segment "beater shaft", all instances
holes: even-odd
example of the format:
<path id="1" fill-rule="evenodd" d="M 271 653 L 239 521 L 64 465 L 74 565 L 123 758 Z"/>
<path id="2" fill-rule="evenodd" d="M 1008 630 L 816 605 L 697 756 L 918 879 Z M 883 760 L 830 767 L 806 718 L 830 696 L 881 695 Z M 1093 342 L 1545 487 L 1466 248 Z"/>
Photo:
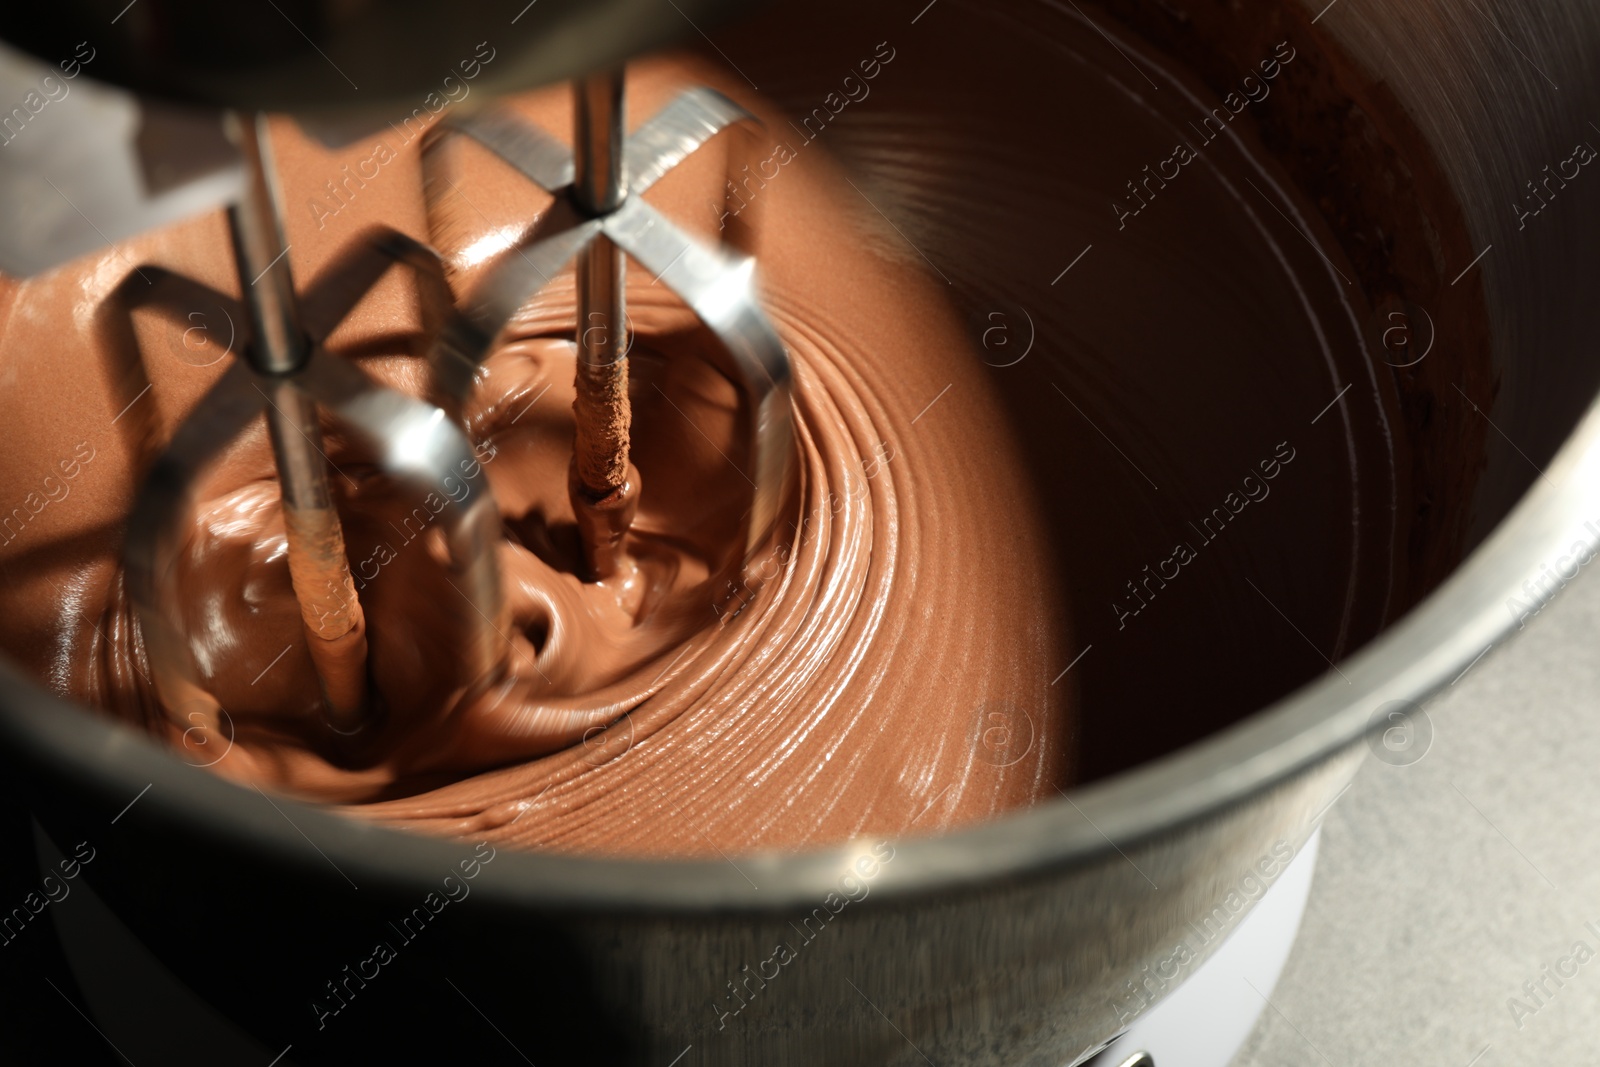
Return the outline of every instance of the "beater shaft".
<path id="1" fill-rule="evenodd" d="M 309 342 L 301 326 L 281 222 L 281 206 L 264 115 L 235 115 L 232 122 L 244 160 L 245 184 L 242 203 L 230 209 L 229 218 L 242 292 L 252 320 L 253 340 L 244 356 L 267 382 L 269 430 L 280 481 L 291 580 L 306 632 L 309 651 L 320 681 L 329 725 L 341 732 L 354 732 L 365 718 L 367 649 L 363 612 L 350 575 L 340 520 L 329 490 L 320 424 L 315 404 L 287 376 L 301 369 L 310 356 Z"/>
<path id="2" fill-rule="evenodd" d="M 639 475 L 629 462 L 631 413 L 628 384 L 624 254 L 608 237 L 601 233 L 580 254 L 576 263 L 577 345 L 574 458 L 568 491 L 583 538 L 587 564 L 594 577 L 605 577 L 617 571 L 622 539 L 632 522 L 639 494 Z M 624 75 L 618 69 L 582 77 L 574 81 L 574 197 L 579 208 L 595 217 L 615 212 L 628 196 L 623 165 L 624 109 Z"/>

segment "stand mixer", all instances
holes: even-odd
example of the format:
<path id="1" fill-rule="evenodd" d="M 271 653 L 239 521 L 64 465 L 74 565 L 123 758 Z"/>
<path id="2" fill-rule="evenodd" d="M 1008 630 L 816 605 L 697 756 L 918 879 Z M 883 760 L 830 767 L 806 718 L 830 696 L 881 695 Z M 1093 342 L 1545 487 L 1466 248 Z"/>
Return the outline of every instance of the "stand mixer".
<path id="1" fill-rule="evenodd" d="M 1579 357 L 1594 331 L 1575 301 L 1521 322 L 1542 344 L 1496 336 L 1498 360 L 1526 397 L 1559 381 L 1568 419 L 1530 451 L 1541 464 L 1575 425 L 1573 443 L 1549 466 L 1546 484 L 1431 601 L 1325 676 L 1246 721 L 993 824 L 900 843 L 867 902 L 852 906 L 780 990 L 733 1019 L 721 980 L 762 959 L 863 858 L 856 843 L 792 855 L 654 861 L 501 851 L 448 936 L 405 950 L 427 974 L 506 976 L 495 1001 L 459 1004 L 449 990 L 388 988 L 389 1017 L 414 1023 L 385 1034 L 384 1050 L 445 1052 L 463 1023 L 548 1039 L 534 1061 L 681 1063 L 948 1063 L 1084 1063 L 1162 994 L 1177 941 L 1278 844 L 1300 851 L 1364 758 L 1373 710 L 1441 688 L 1505 630 L 1504 599 L 1593 505 L 1594 418 L 1577 422 L 1596 385 Z M 1 725 L 17 782 L 55 841 L 95 836 L 104 856 L 89 869 L 98 891 L 191 985 L 227 968 L 213 993 L 259 1035 L 289 1016 L 250 1003 L 279 991 L 269 966 L 417 900 L 458 856 L 459 844 L 388 831 L 284 799 L 282 820 L 253 793 L 180 765 L 166 753 L 41 692 L 5 664 Z M 724 340 L 726 362 L 752 426 L 783 416 L 784 367 L 747 302 L 750 261 L 737 228 L 732 247 L 657 246 L 638 197 L 660 165 L 745 116 L 704 92 L 672 105 L 621 150 L 616 65 L 639 48 L 692 34 L 717 13 L 694 5 L 559 5 L 495 8 L 498 21 L 545 30 L 540 44 L 495 71 L 496 88 L 580 78 L 574 158 L 505 111 L 477 111 L 434 135 L 482 144 L 543 189 L 583 188 L 558 198 L 554 217 L 445 318 L 432 351 L 434 374 L 458 398 L 505 318 L 561 263 L 578 257 L 588 363 L 579 365 L 605 430 L 622 424 L 615 357 L 628 349 L 617 250 L 658 271 Z M 302 290 L 289 283 L 270 190 L 272 165 L 253 112 L 325 104 L 337 93 L 419 92 L 437 63 L 404 60 L 481 38 L 470 3 L 445 28 L 378 17 L 361 5 L 328 5 L 324 28 L 267 7 L 250 15 L 239 57 L 288 44 L 274 62 L 231 70 L 217 36 L 202 71 L 194 36 L 154 19 L 145 54 L 102 47 L 88 70 L 115 80 L 239 110 L 235 131 L 247 163 L 234 194 L 240 289 L 257 308 L 223 303 L 255 339 L 248 360 L 295 359 L 294 338 L 323 339 L 368 283 L 398 263 L 431 286 L 439 268 L 425 248 L 392 237 L 363 247 Z M 298 371 L 262 373 L 241 358 L 182 433 L 149 483 L 128 558 L 147 628 L 176 635 L 170 594 L 155 575 L 170 551 L 170 518 L 208 454 L 282 389 L 312 397 L 335 422 L 371 436 L 397 476 L 436 486 L 469 455 L 451 412 L 375 388 L 311 345 Z M 1464 304 L 1479 299 L 1469 265 L 1491 239 L 1496 251 L 1480 265 L 1495 313 L 1513 315 L 1525 261 L 1554 262 L 1552 226 L 1518 244 L 1492 208 L 1494 184 L 1450 154 L 1440 123 L 1418 128 L 1381 94 L 1359 98 L 1379 132 L 1365 141 L 1317 126 L 1305 147 L 1331 153 L 1376 143 L 1451 189 L 1445 208 L 1428 189 L 1381 220 L 1391 234 L 1426 214 L 1449 266 L 1438 288 Z M 1463 47 L 1397 67 L 1417 28 L 1404 17 L 1369 19 L 1348 4 L 1273 7 L 1301 50 L 1295 65 L 1337 86 L 1354 61 L 1421 113 L 1452 115 L 1457 98 L 1489 102 L 1505 172 L 1537 173 L 1543 150 L 1510 115 L 1516 98 Z M 358 645 L 361 623 L 341 589 L 330 516 L 314 489 L 322 458 L 301 447 L 302 473 L 285 457 L 310 418 L 283 402 L 279 479 L 307 486 L 305 553 L 314 565 L 296 589 L 311 639 L 332 619 L 330 644 Z M 450 510 L 450 576 L 484 613 L 476 644 L 487 677 L 504 655 L 481 539 L 494 519 L 476 490 Z M 588 573 L 601 574 L 631 486 L 620 434 L 601 435 L 572 491 L 598 512 L 585 540 Z M 194 917 L 146 885 L 182 868 L 199 898 L 252 920 L 248 939 L 187 936 Z M 321 669 L 329 752 L 382 711 L 338 676 L 341 647 Z M 1170 23 L 1171 5 L 1127 3 L 1116 14 L 1175 52 L 1231 17 L 1191 3 L 1196 19 Z M 744 464 L 756 484 L 740 550 L 747 559 L 763 534 L 762 489 L 793 477 L 770 464 L 784 430 L 773 421 Z M 162 667 L 164 701 L 202 736 L 227 735 L 218 710 L 190 688 L 181 653 Z M 297 1042 L 285 1061 L 338 1062 L 368 1051 L 354 1011 L 324 1048 Z M 1480 521 L 1496 522 L 1533 479 L 1507 475 L 1517 458 L 1502 449 Z M 1471 494 L 1428 482 L 1434 513 L 1464 513 Z M 974 8 L 948 0 L 892 13 L 904 25 Z M 29 39 L 11 37 L 54 61 L 88 32 Z M 62 187 L 102 230 L 93 245 L 133 232 Z M 123 27 L 171 7 L 140 1 L 95 23 Z M 1249 40 L 1229 56 L 1222 84 L 1268 52 Z M 409 28 L 429 43 L 387 54 L 377 45 Z M 181 284 L 131 276 L 125 297 Z M 1527 375 L 1520 344 L 1557 354 Z M 191 158 L 227 150 L 216 136 L 189 141 Z M 1545 35 L 1541 58 L 1583 38 Z M 204 29 L 227 28 L 234 15 L 196 15 Z M 1444 94 L 1453 75 L 1485 92 Z M 1571 65 L 1549 68 L 1579 98 Z M 337 972 L 318 961 L 284 980 Z M 1113 1067 L 1151 1057 L 1119 1048 Z M 603 12 L 637 14 L 596 31 Z M 363 887 L 350 894 L 331 862 Z M 1527 425 L 1499 423 L 1524 444 Z M 257 14 L 285 24 L 267 34 Z"/>

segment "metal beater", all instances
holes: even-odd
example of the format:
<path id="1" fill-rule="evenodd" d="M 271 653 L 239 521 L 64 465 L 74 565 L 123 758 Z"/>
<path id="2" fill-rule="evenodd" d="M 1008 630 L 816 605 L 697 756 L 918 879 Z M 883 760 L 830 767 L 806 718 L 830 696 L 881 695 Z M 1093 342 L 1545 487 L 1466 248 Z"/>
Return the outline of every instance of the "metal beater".
<path id="1" fill-rule="evenodd" d="M 510 251 L 463 301 L 461 310 L 442 333 L 434 354 L 441 382 L 458 398 L 470 387 L 473 374 L 510 318 L 575 257 L 577 262 L 579 428 L 571 491 L 592 570 L 602 576 L 613 566 L 615 547 L 630 520 L 638 480 L 626 481 L 627 441 L 586 438 L 581 417 L 587 406 L 596 424 L 627 423 L 624 253 L 637 261 L 683 300 L 721 341 L 749 418 L 749 450 L 745 466 L 755 490 L 743 533 L 746 560 L 761 548 L 773 530 L 793 468 L 789 362 L 784 347 L 756 298 L 753 257 L 739 246 L 737 234 L 717 249 L 700 244 L 640 198 L 655 182 L 725 129 L 760 127 L 755 117 L 721 95 L 702 87 L 684 92 L 623 141 L 623 74 L 618 70 L 575 82 L 575 151 L 571 152 L 537 128 L 504 111 L 490 111 L 448 123 L 441 132 L 472 137 L 556 199 L 536 238 Z"/>
<path id="2" fill-rule="evenodd" d="M 450 581 L 472 607 L 466 670 L 477 680 L 468 696 L 496 683 L 507 671 L 509 622 L 495 561 L 501 520 L 486 487 L 453 478 L 474 456 L 469 440 L 444 410 L 378 384 L 322 347 L 325 337 L 386 269 L 399 264 L 443 287 L 443 269 L 433 251 L 392 230 L 343 256 L 307 289 L 295 288 L 265 114 L 232 111 L 226 123 L 242 163 L 228 220 L 243 303 L 192 281 L 160 273 L 163 284 L 131 298 L 179 320 L 196 297 L 239 312 L 249 331 L 241 353 L 157 456 L 130 516 L 124 551 L 128 592 L 140 618 L 157 692 L 171 719 L 183 725 L 232 736 L 226 712 L 202 686 L 179 616 L 173 569 L 195 484 L 213 457 L 264 412 L 281 486 L 290 575 L 323 697 L 325 723 L 335 735 L 359 735 L 374 719 L 367 692 L 365 618 L 350 575 L 340 520 L 328 482 L 320 419 L 325 412 L 377 455 L 381 470 L 419 494 L 454 483 L 438 520 L 448 549 Z M 546 282 L 576 258 L 578 431 L 569 487 L 591 578 L 612 573 L 642 488 L 629 458 L 624 255 L 634 258 L 683 299 L 725 346 L 730 376 L 743 393 L 750 445 L 744 471 L 755 489 L 742 531 L 745 561 L 771 536 L 794 470 L 787 353 L 756 299 L 753 257 L 733 243 L 708 248 L 685 234 L 640 198 L 654 182 L 725 129 L 751 127 L 753 117 L 715 92 L 691 89 L 625 139 L 623 68 L 613 65 L 573 80 L 576 140 L 572 151 L 505 111 L 478 112 L 433 133 L 467 136 L 483 144 L 556 199 L 535 240 L 502 259 L 447 318 L 432 350 L 436 380 L 459 402 L 507 322 Z M 261 104 L 257 85 L 231 95 L 230 103 Z M 125 212 L 112 234 L 136 232 L 138 212 Z"/>

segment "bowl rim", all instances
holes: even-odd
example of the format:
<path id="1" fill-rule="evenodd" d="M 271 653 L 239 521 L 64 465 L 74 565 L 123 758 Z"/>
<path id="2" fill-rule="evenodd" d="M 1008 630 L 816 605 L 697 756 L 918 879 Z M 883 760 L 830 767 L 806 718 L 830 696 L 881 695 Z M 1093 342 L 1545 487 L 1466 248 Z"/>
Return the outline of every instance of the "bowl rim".
<path id="1" fill-rule="evenodd" d="M 1112 859 L 1127 849 L 1224 811 L 1293 778 L 1367 738 L 1376 746 L 1384 713 L 1398 700 L 1415 708 L 1459 679 L 1521 621 L 1507 603 L 1514 598 L 1531 613 L 1541 609 L 1570 578 L 1526 601 L 1523 583 L 1547 566 L 1560 575 L 1570 547 L 1600 552 L 1600 400 L 1595 400 L 1545 469 L 1506 516 L 1437 589 L 1348 660 L 1265 708 L 1181 749 L 1023 810 L 945 834 L 889 839 L 894 859 L 877 867 L 871 893 L 878 901 L 971 889 L 1003 879 L 1023 879 Z M 48 693 L 8 662 L 0 660 L 0 683 L 9 695 L 0 705 L 0 734 L 24 777 L 43 768 L 84 780 L 107 798 L 125 796 L 131 824 L 161 820 L 220 842 L 254 849 L 261 861 L 313 878 L 378 883 L 387 889 L 424 894 L 469 854 L 470 843 L 393 829 L 280 795 L 265 804 L 266 794 L 188 764 L 141 732 Z M 491 877 L 476 886 L 492 900 L 514 907 L 641 913 L 770 912 L 821 903 L 880 838 L 870 837 L 802 852 L 755 852 L 714 859 L 650 859 L 498 849 Z"/>

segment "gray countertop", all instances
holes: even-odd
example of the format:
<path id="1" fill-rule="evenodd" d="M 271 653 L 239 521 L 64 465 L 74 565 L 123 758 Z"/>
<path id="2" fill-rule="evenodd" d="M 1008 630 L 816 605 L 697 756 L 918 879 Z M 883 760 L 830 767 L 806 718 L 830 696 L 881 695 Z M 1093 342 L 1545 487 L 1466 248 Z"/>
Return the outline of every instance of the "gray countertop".
<path id="1" fill-rule="evenodd" d="M 1434 730 L 1430 749 L 1412 766 L 1390 766 L 1371 758 L 1325 822 L 1320 859 L 1302 929 L 1281 981 L 1234 1067 L 1284 1067 L 1288 1065 L 1448 1067 L 1600 1063 L 1600 714 L 1600 575 L 1592 568 L 1578 576 L 1541 614 L 1496 647 L 1425 708 Z"/>

